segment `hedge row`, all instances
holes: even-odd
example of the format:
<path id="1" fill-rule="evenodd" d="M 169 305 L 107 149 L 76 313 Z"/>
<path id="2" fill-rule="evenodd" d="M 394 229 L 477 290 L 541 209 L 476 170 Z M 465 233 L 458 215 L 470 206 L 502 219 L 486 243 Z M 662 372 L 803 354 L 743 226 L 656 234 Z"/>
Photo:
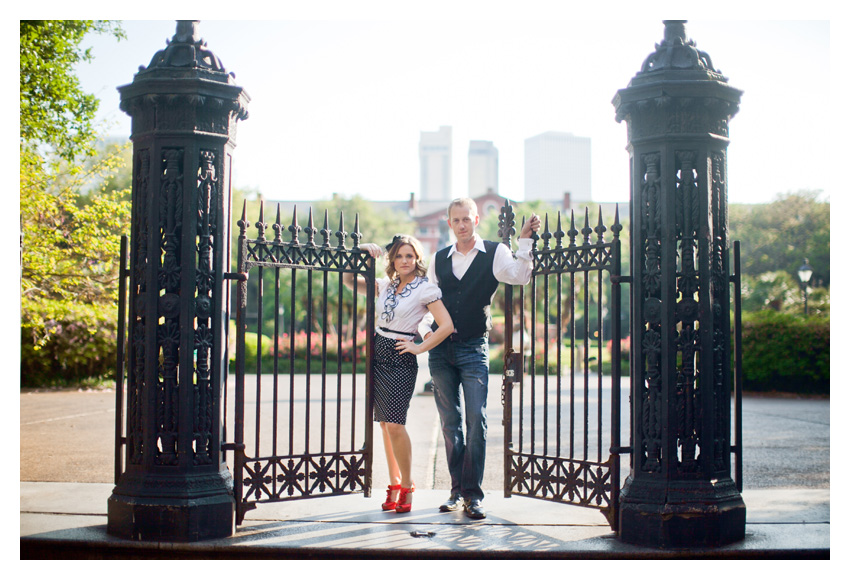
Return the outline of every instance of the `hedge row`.
<path id="1" fill-rule="evenodd" d="M 744 314 L 742 325 L 742 355 L 745 392 L 783 392 L 828 395 L 830 390 L 830 326 L 828 318 L 785 314 L 772 311 Z M 51 377 L 61 376 L 67 382 L 93 376 L 110 376 L 114 371 L 115 359 L 114 352 L 115 330 L 107 324 L 100 325 L 94 336 L 85 329 L 68 324 L 58 336 L 62 339 L 51 341 L 46 348 L 36 351 L 23 340 L 21 356 L 22 385 L 43 384 Z M 257 334 L 246 333 L 247 372 L 256 372 Z M 491 349 L 491 372 L 499 374 L 502 370 L 501 349 L 496 347 Z M 295 359 L 295 372 L 304 372 L 306 368 L 306 353 L 299 352 Z M 273 358 L 265 352 L 262 358 L 262 372 L 273 372 Z M 288 356 L 279 359 L 279 372 L 288 372 L 290 360 Z M 71 356 L 83 344 L 86 356 Z M 610 372 L 610 362 L 603 357 L 603 372 Z M 320 359 L 315 359 L 311 371 L 320 371 Z M 264 345 L 271 345 L 271 340 L 264 336 Z M 342 364 L 346 370 L 350 369 L 350 363 Z M 337 363 L 334 359 L 331 364 L 334 371 Z"/>
<path id="2" fill-rule="evenodd" d="M 40 387 L 77 385 L 89 382 L 96 383 L 103 379 L 114 378 L 117 360 L 117 330 L 114 318 L 97 310 L 90 320 L 69 320 L 52 321 L 48 327 L 53 334 L 43 347 L 34 346 L 30 330 L 21 327 L 21 352 L 20 383 L 22 387 Z"/>
<path id="3" fill-rule="evenodd" d="M 830 329 L 829 318 L 811 316 L 807 317 L 770 311 L 744 313 L 742 321 L 742 358 L 744 377 L 744 391 L 765 392 L 773 391 L 806 394 L 829 394 L 830 388 L 829 366 L 830 348 Z"/>

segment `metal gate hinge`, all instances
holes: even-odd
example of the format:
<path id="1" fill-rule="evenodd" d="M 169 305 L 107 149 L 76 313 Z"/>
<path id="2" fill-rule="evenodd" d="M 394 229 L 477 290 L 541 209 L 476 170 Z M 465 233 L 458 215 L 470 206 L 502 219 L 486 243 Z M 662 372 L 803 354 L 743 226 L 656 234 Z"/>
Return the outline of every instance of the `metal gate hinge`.
<path id="1" fill-rule="evenodd" d="M 248 280 L 249 276 L 247 272 L 242 273 L 236 272 L 227 272 L 223 274 L 223 280 L 235 280 L 244 282 Z"/>

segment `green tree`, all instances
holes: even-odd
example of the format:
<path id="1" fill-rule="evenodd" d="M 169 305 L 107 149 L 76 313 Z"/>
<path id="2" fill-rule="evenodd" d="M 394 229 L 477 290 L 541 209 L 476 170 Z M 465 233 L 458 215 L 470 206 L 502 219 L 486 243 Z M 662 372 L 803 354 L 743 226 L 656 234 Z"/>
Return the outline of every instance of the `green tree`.
<path id="1" fill-rule="evenodd" d="M 86 33 L 111 33 L 118 39 L 124 38 L 125 34 L 118 24 L 108 21 L 84 20 L 21 20 L 20 25 L 20 140 L 22 149 L 33 150 L 41 146 L 49 147 L 62 158 L 73 160 L 76 156 L 93 154 L 93 140 L 96 134 L 95 117 L 99 102 L 97 98 L 83 91 L 74 71 L 75 64 L 92 61 L 91 49 L 80 47 Z"/>
<path id="2" fill-rule="evenodd" d="M 325 209 L 328 211 L 330 229 L 337 230 L 340 212 L 345 216 L 345 228 L 350 234 L 354 229 L 355 215 L 359 216 L 359 230 L 363 235 L 362 242 L 371 242 L 383 245 L 392 240 L 393 235 L 400 233 L 414 235 L 415 224 L 408 214 L 397 211 L 388 211 L 378 210 L 376 205 L 358 194 L 351 197 L 347 197 L 335 194 L 331 200 L 317 202 L 314 206 L 314 219 L 317 228 L 321 228 Z M 347 247 L 353 245 L 350 236 L 346 241 Z M 304 212 L 306 216 L 307 209 L 305 205 Z"/>
<path id="3" fill-rule="evenodd" d="M 353 248 L 351 234 L 355 228 L 355 215 L 363 238 L 361 242 L 387 243 L 395 233 L 414 233 L 413 220 L 404 212 L 380 210 L 377 205 L 359 195 L 349 197 L 334 195 L 332 199 L 296 204 L 300 243 L 306 243 L 308 238 L 305 229 L 308 224 L 309 212 L 312 207 L 314 228 L 321 230 L 324 226 L 324 216 L 327 209 L 329 229 L 335 233 L 339 227 L 340 214 L 344 215 L 345 247 Z M 324 304 L 322 290 L 325 283 L 324 276 L 318 274 L 313 277 L 312 310 L 317 314 L 310 329 L 306 323 L 308 275 L 305 271 L 295 272 L 297 302 L 294 306 L 294 311 L 290 311 L 289 298 L 293 276 L 292 272 L 276 273 L 274 268 L 263 268 L 263 291 L 262 334 L 273 336 L 275 320 L 281 321 L 280 313 L 275 311 L 274 290 L 279 285 L 285 320 L 285 328 L 289 328 L 290 316 L 294 318 L 296 330 L 321 330 L 320 315 Z M 249 239 L 256 239 L 258 232 L 255 225 L 259 218 L 260 203 L 263 203 L 263 219 L 267 225 L 266 238 L 272 240 L 275 234 L 272 224 L 277 221 L 277 203 L 261 202 L 263 195 L 255 190 L 233 190 L 233 240 L 232 265 L 236 268 L 239 228 L 235 223 L 241 218 L 244 200 L 248 227 L 246 234 Z M 255 331 L 257 323 L 257 301 L 259 294 L 259 277 L 257 272 L 252 272 L 248 281 L 248 323 L 251 331 Z M 291 241 L 292 235 L 288 228 L 292 222 L 292 205 L 281 205 L 281 236 L 284 242 Z M 333 274 L 327 281 L 328 286 L 327 307 L 330 312 L 335 312 L 339 303 L 338 281 Z M 345 287 L 342 295 L 344 305 L 351 300 L 351 291 Z M 383 276 L 384 262 L 379 260 L 376 275 Z M 316 233 L 313 241 L 318 244 L 323 244 L 322 234 Z M 330 242 L 334 247 L 340 242 L 332 232 Z M 351 334 L 352 330 L 329 328 L 333 331 Z M 329 326 L 333 326 L 333 316 L 330 316 Z M 360 328 L 365 321 L 359 320 Z"/>
<path id="4" fill-rule="evenodd" d="M 828 201 L 820 201 L 821 191 L 802 190 L 797 192 L 781 194 L 770 204 L 744 205 L 731 205 L 729 209 L 729 239 L 741 241 L 742 273 L 752 276 L 758 276 L 767 272 L 784 271 L 796 280 L 798 269 L 807 258 L 813 270 L 811 285 L 828 287 L 830 282 L 830 205 Z"/>
<path id="5" fill-rule="evenodd" d="M 21 252 L 21 377 L 23 386 L 104 376 L 113 371 L 115 359 L 119 238 L 127 229 L 129 218 L 128 190 L 105 183 L 122 166 L 125 147 L 97 152 L 97 128 L 93 120 L 99 101 L 83 92 L 73 71 L 74 64 L 91 59 L 91 52 L 80 47 L 86 32 L 109 32 L 122 39 L 121 27 L 106 21 L 20 21 L 20 186 Z"/>
<path id="6" fill-rule="evenodd" d="M 119 239 L 129 223 L 129 203 L 124 199 L 128 192 L 116 190 L 91 195 L 85 204 L 80 201 L 80 191 L 84 185 L 113 172 L 121 157 L 117 154 L 107 155 L 92 164 L 92 172 L 75 171 L 76 167 L 62 173 L 60 164 L 49 172 L 29 153 L 21 153 L 21 329 L 22 385 L 37 384 L 55 379 L 74 380 L 105 375 L 113 371 L 116 339 Z"/>

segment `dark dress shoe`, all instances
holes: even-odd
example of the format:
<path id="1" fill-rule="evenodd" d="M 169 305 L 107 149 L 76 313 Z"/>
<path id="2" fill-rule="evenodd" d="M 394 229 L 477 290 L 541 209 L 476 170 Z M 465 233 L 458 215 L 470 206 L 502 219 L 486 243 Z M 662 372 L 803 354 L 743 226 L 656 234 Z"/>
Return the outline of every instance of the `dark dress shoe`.
<path id="1" fill-rule="evenodd" d="M 467 501 L 465 507 L 465 511 L 467 516 L 473 519 L 482 519 L 486 518 L 486 514 L 483 507 L 481 500 L 475 499 L 476 500 Z"/>
<path id="2" fill-rule="evenodd" d="M 456 511 L 460 509 L 464 506 L 464 500 L 461 494 L 452 494 L 450 498 L 438 508 L 442 512 L 447 512 Z"/>

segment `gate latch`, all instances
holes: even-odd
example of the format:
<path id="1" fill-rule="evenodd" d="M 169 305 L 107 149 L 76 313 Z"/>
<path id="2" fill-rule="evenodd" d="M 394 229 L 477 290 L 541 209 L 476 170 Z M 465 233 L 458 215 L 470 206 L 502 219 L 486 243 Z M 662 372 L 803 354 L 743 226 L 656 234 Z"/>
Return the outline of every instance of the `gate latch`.
<path id="1" fill-rule="evenodd" d="M 512 382 L 517 383 L 523 381 L 523 354 L 520 352 L 509 351 L 506 355 L 505 360 L 505 377 Z"/>

